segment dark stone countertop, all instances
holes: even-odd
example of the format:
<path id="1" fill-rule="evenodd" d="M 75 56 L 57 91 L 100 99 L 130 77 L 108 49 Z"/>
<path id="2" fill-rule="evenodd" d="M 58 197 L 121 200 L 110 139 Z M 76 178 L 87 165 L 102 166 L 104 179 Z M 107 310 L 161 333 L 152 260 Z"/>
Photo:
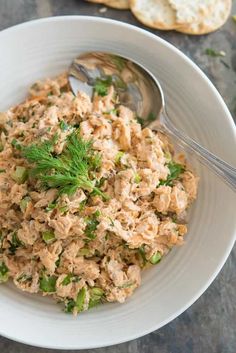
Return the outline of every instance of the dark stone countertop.
<path id="1" fill-rule="evenodd" d="M 159 330 L 139 339 L 120 345 L 94 350 L 84 350 L 83 353 L 91 352 L 102 353 L 200 353 L 236 353 L 236 246 L 232 252 L 225 265 L 215 281 L 194 305 L 173 321 Z M 145 28 L 173 44 L 196 62 L 212 81 L 221 93 L 235 120 L 236 118 L 236 24 L 230 17 L 226 24 L 217 32 L 203 36 L 192 36 L 184 35 L 174 32 L 165 32 L 150 30 L 138 22 L 129 11 L 122 11 L 110 9 L 103 13 L 99 11 L 103 6 L 76 0 L 0 0 L 0 30 L 19 23 L 43 17 L 62 15 L 88 15 L 105 17 L 119 20 Z M 51 353 L 56 351 L 31 347 L 0 337 L 0 353 Z M 227 55 L 223 58 L 214 58 L 203 54 L 206 48 L 225 51 Z M 232 14 L 236 14 L 236 4 L 234 0 Z"/>

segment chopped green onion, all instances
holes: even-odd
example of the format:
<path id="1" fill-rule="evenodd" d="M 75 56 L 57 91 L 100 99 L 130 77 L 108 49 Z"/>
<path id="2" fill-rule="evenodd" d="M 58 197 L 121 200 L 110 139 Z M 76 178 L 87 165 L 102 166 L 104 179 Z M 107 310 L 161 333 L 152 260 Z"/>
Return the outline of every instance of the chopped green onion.
<path id="1" fill-rule="evenodd" d="M 22 148 L 22 147 L 18 140 L 14 139 L 11 141 L 11 145 L 18 150 L 21 150 Z"/>
<path id="2" fill-rule="evenodd" d="M 64 311 L 67 313 L 72 313 L 75 306 L 75 301 L 72 299 L 67 299 L 65 302 L 65 306 Z"/>
<path id="3" fill-rule="evenodd" d="M 30 275 L 24 274 L 24 273 L 20 275 L 17 279 L 18 282 L 23 283 L 29 281 L 33 280 L 32 279 L 32 276 Z"/>
<path id="4" fill-rule="evenodd" d="M 42 291 L 48 293 L 52 293 L 56 291 L 56 283 L 57 277 L 55 276 L 50 276 L 42 275 L 44 276 L 40 279 L 40 283 L 39 286 Z"/>
<path id="5" fill-rule="evenodd" d="M 128 282 L 120 286 L 118 286 L 119 289 L 123 289 L 132 287 L 134 284 L 134 282 Z"/>
<path id="6" fill-rule="evenodd" d="M 71 283 L 72 282 L 73 274 L 68 274 L 63 280 L 61 283 L 64 287 L 65 286 Z"/>
<path id="7" fill-rule="evenodd" d="M 115 159 L 115 164 L 119 164 L 121 162 L 121 158 L 123 157 L 125 153 L 122 151 L 120 151 L 116 154 Z"/>
<path id="8" fill-rule="evenodd" d="M 101 215 L 101 212 L 98 210 L 96 210 L 93 215 L 96 219 L 97 218 Z"/>
<path id="9" fill-rule="evenodd" d="M 162 255 L 158 250 L 150 259 L 150 263 L 154 265 L 161 261 Z"/>
<path id="10" fill-rule="evenodd" d="M 88 200 L 86 199 L 82 201 L 81 202 L 79 207 L 79 211 L 83 211 L 86 205 Z"/>
<path id="11" fill-rule="evenodd" d="M 0 152 L 2 152 L 4 148 L 3 144 L 0 142 Z"/>
<path id="12" fill-rule="evenodd" d="M 57 207 L 57 203 L 55 202 L 53 203 L 49 203 L 45 210 L 46 212 L 50 212 L 51 211 Z"/>
<path id="13" fill-rule="evenodd" d="M 94 287 L 90 289 L 90 296 L 89 305 L 89 309 L 94 307 L 101 303 L 101 300 L 104 294 L 104 292 L 101 288 L 95 287 Z"/>
<path id="14" fill-rule="evenodd" d="M 88 308 L 90 309 L 95 307 L 101 303 L 101 302 L 100 298 L 99 300 L 90 299 L 89 301 L 89 305 Z"/>
<path id="15" fill-rule="evenodd" d="M 70 124 L 69 126 L 65 121 L 64 123 L 63 119 L 60 123 L 60 127 L 63 132 L 68 130 L 70 128 Z"/>
<path id="16" fill-rule="evenodd" d="M 141 179 L 140 175 L 136 173 L 134 177 L 134 182 L 137 184 L 139 184 L 141 180 Z"/>
<path id="17" fill-rule="evenodd" d="M 82 248 L 78 251 L 77 255 L 80 256 L 89 256 L 90 254 L 90 250 L 87 248 Z"/>
<path id="18" fill-rule="evenodd" d="M 42 237 L 45 243 L 48 244 L 55 240 L 55 236 L 54 232 L 50 231 L 46 231 L 42 233 Z"/>
<path id="19" fill-rule="evenodd" d="M 68 206 L 66 205 L 61 207 L 60 206 L 59 211 L 62 213 L 66 213 L 68 210 Z"/>
<path id="20" fill-rule="evenodd" d="M 91 287 L 90 294 L 92 297 L 100 297 L 104 295 L 104 293 L 103 289 L 102 289 L 98 287 L 93 287 L 92 289 Z"/>
<path id="21" fill-rule="evenodd" d="M 14 255 L 16 250 L 24 244 L 19 240 L 19 239 L 16 232 L 15 231 L 12 235 L 12 237 L 10 243 L 11 244 L 9 249 L 10 253 Z"/>
<path id="22" fill-rule="evenodd" d="M 236 15 L 233 15 L 232 17 L 233 21 L 235 21 L 236 23 Z"/>
<path id="23" fill-rule="evenodd" d="M 18 119 L 20 122 L 26 123 L 27 122 L 27 118 L 24 116 L 19 116 Z M 32 116 L 34 116 L 34 112 L 33 111 Z"/>
<path id="24" fill-rule="evenodd" d="M 145 266 L 147 262 L 145 250 L 144 245 L 140 246 L 142 247 L 139 247 L 138 251 L 141 257 L 143 262 L 143 266 Z"/>
<path id="25" fill-rule="evenodd" d="M 9 277 L 9 270 L 5 264 L 4 262 L 0 262 L 0 283 L 4 283 L 7 282 L 7 281 Z"/>
<path id="26" fill-rule="evenodd" d="M 15 170 L 12 174 L 12 176 L 11 174 L 13 180 L 19 184 L 22 184 L 27 180 L 28 176 L 28 171 L 25 167 L 19 166 L 17 166 Z"/>
<path id="27" fill-rule="evenodd" d="M 25 212 L 26 209 L 28 205 L 31 200 L 32 199 L 28 196 L 24 197 L 20 202 L 20 208 L 22 213 Z"/>
<path id="28" fill-rule="evenodd" d="M 85 300 L 86 294 L 86 290 L 84 286 L 79 292 L 77 296 L 75 305 L 78 312 L 79 312 L 83 311 L 84 307 Z"/>
<path id="29" fill-rule="evenodd" d="M 136 117 L 137 121 L 141 126 L 142 128 L 144 125 L 144 119 L 141 117 L 138 116 Z"/>
<path id="30" fill-rule="evenodd" d="M 0 169 L 0 173 L 2 173 L 6 172 L 6 170 L 1 168 Z"/>
<path id="31" fill-rule="evenodd" d="M 168 163 L 171 162 L 172 158 L 171 153 L 170 152 L 166 152 L 164 155 L 165 158 Z"/>
<path id="32" fill-rule="evenodd" d="M 111 223 L 110 224 L 111 227 L 114 227 L 115 225 L 115 224 L 112 218 L 110 217 L 108 217 Z"/>
<path id="33" fill-rule="evenodd" d="M 112 114 L 117 115 L 118 112 L 117 109 L 114 108 L 109 111 L 103 113 L 105 114 Z"/>

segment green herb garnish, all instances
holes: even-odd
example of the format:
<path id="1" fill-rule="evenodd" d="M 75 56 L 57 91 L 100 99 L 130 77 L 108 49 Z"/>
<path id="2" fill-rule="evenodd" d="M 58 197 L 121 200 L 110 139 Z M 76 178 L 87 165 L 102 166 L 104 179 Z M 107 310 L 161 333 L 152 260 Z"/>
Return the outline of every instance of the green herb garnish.
<path id="1" fill-rule="evenodd" d="M 235 23 L 236 21 L 236 15 L 233 15 L 232 18 Z"/>
<path id="2" fill-rule="evenodd" d="M 0 262 L 0 283 L 4 283 L 7 282 L 9 275 L 9 271 L 7 267 L 4 262 Z"/>
<path id="3" fill-rule="evenodd" d="M 112 76 L 106 76 L 108 77 L 101 78 L 97 78 L 95 82 L 94 88 L 94 92 L 95 92 L 100 96 L 106 96 L 108 93 L 108 89 L 112 84 Z"/>
<path id="4" fill-rule="evenodd" d="M 2 173 L 6 172 L 6 170 L 2 168 L 0 168 L 0 173 Z"/>
<path id="5" fill-rule="evenodd" d="M 55 292 L 56 290 L 56 283 L 57 277 L 55 276 L 51 276 L 43 275 L 43 276 L 40 280 L 39 288 L 44 292 L 51 293 Z"/>
<path id="6" fill-rule="evenodd" d="M 92 240 L 96 238 L 96 236 L 95 232 L 99 223 L 99 222 L 97 218 L 99 217 L 100 213 L 99 211 L 96 211 L 92 216 L 87 218 L 86 222 L 87 224 L 84 232 L 87 237 Z"/>
<path id="7" fill-rule="evenodd" d="M 4 148 L 3 144 L 0 142 L 0 152 L 2 152 Z"/>
<path id="8" fill-rule="evenodd" d="M 180 174 L 184 172 L 184 167 L 180 164 L 176 163 L 173 161 L 172 161 L 167 164 L 170 172 L 166 180 L 160 180 L 159 186 L 160 185 L 167 185 L 171 186 L 173 185 L 173 181 L 178 178 Z"/>
<path id="9" fill-rule="evenodd" d="M 62 154 L 56 156 L 53 152 L 53 148 L 55 144 L 55 135 L 52 140 L 48 140 L 38 145 L 34 144 L 23 149 L 23 156 L 30 162 L 36 164 L 32 170 L 32 175 L 40 180 L 45 187 L 50 188 L 57 188 L 59 192 L 59 195 L 64 194 L 73 195 L 79 187 L 80 188 L 93 192 L 107 200 L 106 195 L 100 191 L 100 189 L 94 186 L 96 181 L 91 179 L 93 172 L 99 168 L 101 164 L 101 156 L 92 149 L 92 141 L 86 141 L 80 137 L 78 131 L 75 131 L 67 137 L 67 144 Z"/>
<path id="10" fill-rule="evenodd" d="M 222 51 L 217 51 L 213 49 L 209 48 L 208 47 L 205 51 L 205 54 L 212 57 L 223 57 L 227 54 L 225 52 L 221 50 Z"/>

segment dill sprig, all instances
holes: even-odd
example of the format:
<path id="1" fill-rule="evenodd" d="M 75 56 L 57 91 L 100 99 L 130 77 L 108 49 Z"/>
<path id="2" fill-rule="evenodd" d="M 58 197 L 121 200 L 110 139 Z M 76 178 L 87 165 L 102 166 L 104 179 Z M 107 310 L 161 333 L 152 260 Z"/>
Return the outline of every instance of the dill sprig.
<path id="1" fill-rule="evenodd" d="M 63 151 L 59 156 L 54 153 L 54 146 L 57 140 L 56 134 L 51 140 L 47 140 L 39 144 L 33 144 L 24 148 L 23 151 L 23 155 L 29 162 L 35 164 L 31 171 L 32 175 L 33 176 L 41 181 L 43 186 L 47 188 L 57 188 L 59 191 L 59 195 L 64 194 L 73 195 L 79 187 L 107 199 L 107 197 L 99 188 L 95 186 L 96 181 L 93 177 L 94 172 L 101 166 L 101 156 L 93 150 L 91 140 L 87 141 L 82 138 L 78 130 L 71 133 L 67 138 L 66 145 Z"/>

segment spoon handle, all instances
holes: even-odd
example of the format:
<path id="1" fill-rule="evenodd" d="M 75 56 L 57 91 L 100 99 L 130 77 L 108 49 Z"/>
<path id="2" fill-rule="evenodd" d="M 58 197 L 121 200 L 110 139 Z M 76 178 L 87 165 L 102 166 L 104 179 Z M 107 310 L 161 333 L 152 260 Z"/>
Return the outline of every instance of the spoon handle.
<path id="1" fill-rule="evenodd" d="M 236 168 L 230 165 L 203 147 L 195 141 L 189 137 L 183 132 L 177 129 L 172 123 L 167 115 L 163 114 L 161 121 L 167 133 L 171 135 L 176 138 L 183 147 L 186 147 L 196 155 L 201 162 L 215 173 L 219 177 L 229 186 L 230 186 L 233 191 L 236 191 Z"/>

